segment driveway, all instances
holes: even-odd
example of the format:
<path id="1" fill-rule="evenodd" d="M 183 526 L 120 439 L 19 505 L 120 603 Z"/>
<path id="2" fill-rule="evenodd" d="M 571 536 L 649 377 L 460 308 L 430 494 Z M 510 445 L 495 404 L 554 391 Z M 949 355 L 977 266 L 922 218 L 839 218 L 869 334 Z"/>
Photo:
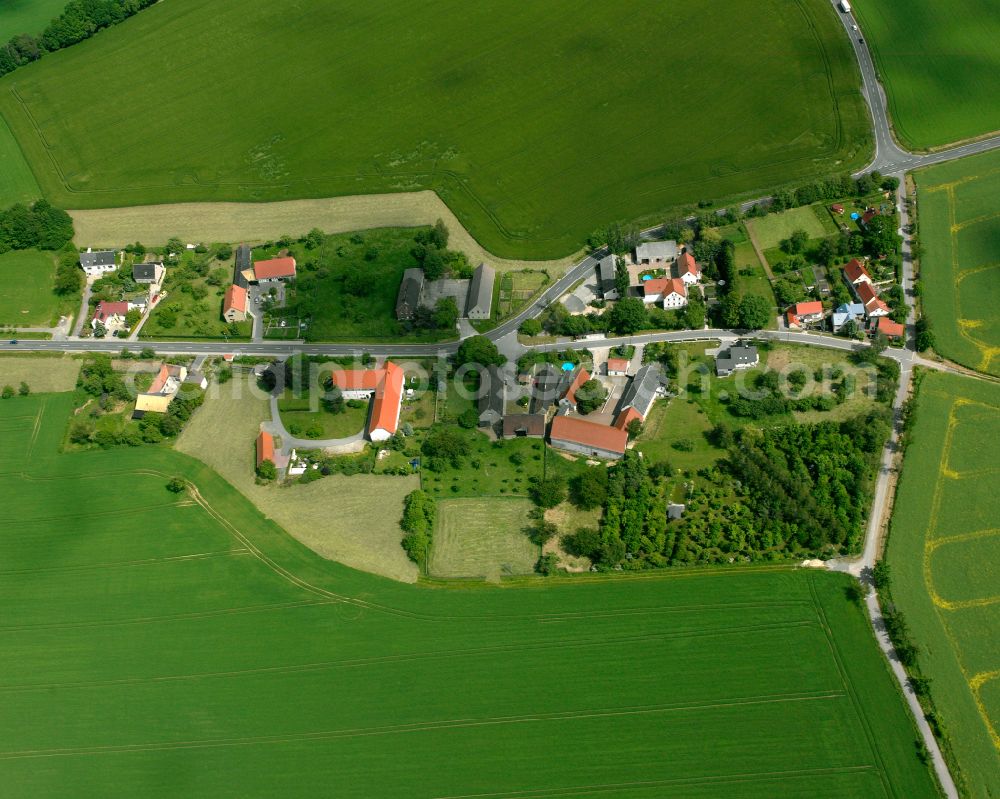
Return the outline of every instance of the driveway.
<path id="1" fill-rule="evenodd" d="M 290 455 L 292 449 L 320 449 L 329 450 L 336 454 L 343 454 L 363 451 L 366 442 L 363 429 L 354 435 L 337 439 L 305 439 L 296 437 L 289 433 L 282 423 L 278 406 L 278 397 L 273 395 L 270 397 L 271 420 L 262 424 L 262 429 L 281 439 L 281 446 L 279 451 L 284 457 Z"/>

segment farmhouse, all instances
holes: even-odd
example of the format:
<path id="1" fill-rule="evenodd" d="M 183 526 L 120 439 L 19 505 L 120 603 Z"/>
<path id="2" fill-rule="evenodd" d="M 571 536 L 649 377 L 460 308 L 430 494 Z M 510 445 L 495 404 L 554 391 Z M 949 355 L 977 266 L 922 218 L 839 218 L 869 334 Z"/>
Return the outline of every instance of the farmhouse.
<path id="1" fill-rule="evenodd" d="M 609 254 L 599 260 L 597 266 L 598 279 L 602 295 L 605 299 L 612 300 L 620 298 L 616 283 L 617 257 L 613 254 Z"/>
<path id="2" fill-rule="evenodd" d="M 859 303 L 844 303 L 836 308 L 831 317 L 831 323 L 833 332 L 839 332 L 850 321 L 855 321 L 857 324 L 863 322 L 865 317 L 865 309 L 863 304 Z"/>
<path id="3" fill-rule="evenodd" d="M 83 270 L 88 277 L 97 277 L 117 269 L 117 255 L 116 251 L 93 251 L 90 247 L 84 252 L 80 253 L 79 261 Z"/>
<path id="4" fill-rule="evenodd" d="M 640 368 L 626 389 L 622 397 L 614 423 L 614 427 L 624 431 L 633 420 L 644 421 L 657 398 L 666 394 L 665 377 L 658 364 L 648 364 Z"/>
<path id="5" fill-rule="evenodd" d="M 496 270 L 482 262 L 474 271 L 469 287 L 466 311 L 466 316 L 470 319 L 476 319 L 480 320 L 489 319 L 491 315 L 493 292 Z"/>
<path id="6" fill-rule="evenodd" d="M 677 273 L 677 277 L 683 281 L 686 285 L 692 285 L 698 283 L 701 279 L 701 269 L 693 256 L 686 251 L 679 256 L 675 263 L 675 269 Z"/>
<path id="7" fill-rule="evenodd" d="M 677 258 L 678 250 L 676 241 L 670 240 L 659 242 L 642 242 L 635 248 L 635 263 L 642 265 L 668 264 Z"/>
<path id="8" fill-rule="evenodd" d="M 606 364 L 606 371 L 608 376 L 627 376 L 629 361 L 623 358 L 609 358 Z"/>
<path id="9" fill-rule="evenodd" d="M 397 320 L 403 321 L 413 319 L 419 303 L 424 280 L 423 270 L 419 268 L 409 268 L 404 271 L 397 297 L 395 312 Z"/>
<path id="10" fill-rule="evenodd" d="M 905 329 L 904 325 L 896 322 L 884 316 L 879 318 L 874 332 L 880 333 L 893 340 L 901 339 L 905 337 Z"/>
<path id="11" fill-rule="evenodd" d="M 648 304 L 659 303 L 666 309 L 680 308 L 687 305 L 687 286 L 681 278 L 663 278 L 654 278 L 643 282 L 643 301 Z"/>
<path id="12" fill-rule="evenodd" d="M 275 452 L 273 436 L 269 432 L 261 431 L 256 440 L 256 465 L 258 470 L 264 461 L 268 461 L 275 464 Z"/>
<path id="13" fill-rule="evenodd" d="M 722 377 L 728 376 L 737 370 L 754 368 L 759 362 L 759 355 L 756 347 L 743 345 L 739 343 L 726 350 L 720 351 L 716 357 L 716 375 Z"/>
<path id="14" fill-rule="evenodd" d="M 133 418 L 139 418 L 147 412 L 165 413 L 169 404 L 177 394 L 182 384 L 187 379 L 187 370 L 184 366 L 162 364 L 158 373 L 147 390 L 137 395 Z"/>
<path id="15" fill-rule="evenodd" d="M 385 441 L 397 432 L 404 387 L 404 373 L 403 368 L 387 360 L 383 368 L 364 370 L 337 370 L 331 376 L 331 384 L 341 391 L 345 399 L 361 399 L 372 398 L 367 429 L 368 437 L 373 441 Z"/>
<path id="16" fill-rule="evenodd" d="M 500 366 L 491 365 L 485 370 L 480 372 L 480 380 L 478 404 L 479 420 L 478 425 L 482 428 L 492 428 L 503 418 L 506 402 L 506 391 L 505 376 Z"/>
<path id="17" fill-rule="evenodd" d="M 126 301 L 116 302 L 101 301 L 98 302 L 91 320 L 91 328 L 96 330 L 99 325 L 103 326 L 107 332 L 111 333 L 124 329 L 126 315 L 131 307 Z"/>
<path id="18" fill-rule="evenodd" d="M 282 280 L 291 279 L 296 276 L 296 262 L 294 258 L 285 256 L 256 262 L 252 267 L 254 278 L 258 283 L 277 282 Z"/>
<path id="19" fill-rule="evenodd" d="M 800 328 L 823 321 L 824 315 L 822 302 L 818 301 L 812 301 L 808 302 L 801 302 L 789 307 L 786 311 L 786 319 L 787 323 L 790 328 Z"/>
<path id="20" fill-rule="evenodd" d="M 870 282 L 863 281 L 854 287 L 856 295 L 864 307 L 866 316 L 871 318 L 889 315 L 889 308 L 879 297 L 876 290 Z"/>
<path id="21" fill-rule="evenodd" d="M 223 318 L 229 323 L 245 321 L 247 317 L 248 301 L 247 289 L 235 284 L 231 284 L 225 291 L 223 303 Z"/>
<path id="22" fill-rule="evenodd" d="M 872 279 L 864 264 L 857 259 L 852 259 L 844 266 L 843 273 L 848 283 L 852 286 L 856 286 L 862 282 L 873 283 Z"/>
<path id="23" fill-rule="evenodd" d="M 503 438 L 526 437 L 544 437 L 545 431 L 545 416 L 541 414 L 511 414 L 503 416 L 501 434 Z"/>
<path id="24" fill-rule="evenodd" d="M 232 284 L 247 290 L 249 283 L 253 278 L 253 272 L 252 251 L 248 244 L 240 244 L 236 251 Z"/>
<path id="25" fill-rule="evenodd" d="M 578 418 L 559 414 L 552 422 L 549 438 L 553 447 L 589 456 L 611 459 L 618 459 L 624 454 L 628 440 L 628 434 L 623 430 Z"/>

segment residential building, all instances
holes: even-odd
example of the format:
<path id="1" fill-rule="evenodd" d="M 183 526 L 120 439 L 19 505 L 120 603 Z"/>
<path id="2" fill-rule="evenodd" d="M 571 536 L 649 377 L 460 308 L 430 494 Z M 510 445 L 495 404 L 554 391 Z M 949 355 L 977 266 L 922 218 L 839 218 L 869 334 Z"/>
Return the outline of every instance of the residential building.
<path id="1" fill-rule="evenodd" d="M 470 319 L 485 320 L 491 317 L 493 293 L 495 278 L 495 269 L 482 262 L 474 271 L 469 287 L 466 311 L 466 316 Z"/>
<path id="2" fill-rule="evenodd" d="M 581 418 L 558 414 L 552 423 L 549 436 L 552 447 L 592 457 L 611 459 L 620 458 L 626 450 L 628 439 L 627 432 L 618 428 L 592 422 Z"/>
<path id="3" fill-rule="evenodd" d="M 249 287 L 249 282 L 254 279 L 253 268 L 252 251 L 249 245 L 242 244 L 237 247 L 235 258 L 233 277 L 232 283 L 245 290 Z"/>
<path id="4" fill-rule="evenodd" d="M 273 465 L 275 462 L 275 452 L 273 435 L 266 431 L 261 431 L 256 440 L 256 465 L 258 470 L 264 461 L 270 461 Z"/>
<path id="5" fill-rule="evenodd" d="M 624 431 L 632 421 L 638 419 L 641 423 L 647 417 L 656 399 L 665 395 L 666 391 L 666 378 L 659 364 L 651 363 L 640 368 L 625 390 L 618 407 L 618 411 L 613 426 Z"/>
<path id="6" fill-rule="evenodd" d="M 255 280 L 260 283 L 274 282 L 296 278 L 296 260 L 292 257 L 287 256 L 255 262 L 252 267 Z"/>
<path id="7" fill-rule="evenodd" d="M 855 292 L 858 298 L 865 309 L 865 313 L 868 318 L 875 318 L 888 315 L 890 311 L 885 302 L 880 299 L 876 290 L 871 283 L 863 281 L 854 287 Z"/>
<path id="8" fill-rule="evenodd" d="M 597 268 L 598 280 L 602 295 L 605 299 L 610 300 L 619 299 L 620 297 L 617 287 L 616 277 L 617 271 L 617 256 L 613 254 L 609 254 L 598 261 Z"/>
<path id="9" fill-rule="evenodd" d="M 248 295 L 246 289 L 236 284 L 231 284 L 224 293 L 223 310 L 222 314 L 224 319 L 229 323 L 245 321 L 247 317 L 248 305 Z"/>
<path id="10" fill-rule="evenodd" d="M 901 339 L 905 338 L 905 326 L 892 320 L 886 316 L 883 316 L 878 319 L 875 331 L 884 335 L 893 340 Z"/>
<path id="11" fill-rule="evenodd" d="M 404 271 L 397 297 L 396 307 L 395 311 L 397 320 L 403 321 L 413 319 L 417 308 L 419 304 L 424 278 L 423 270 L 419 268 L 409 268 Z"/>
<path id="12" fill-rule="evenodd" d="M 478 425 L 482 428 L 494 428 L 504 416 L 506 401 L 506 385 L 504 372 L 500 366 L 491 365 L 486 369 L 480 371 L 480 381 L 478 403 L 479 420 Z"/>
<path id="13" fill-rule="evenodd" d="M 801 302 L 789 307 L 786 311 L 786 319 L 787 323 L 790 328 L 800 328 L 822 322 L 824 318 L 824 312 L 822 302 L 818 301 L 810 301 L 808 302 Z"/>
<path id="14" fill-rule="evenodd" d="M 134 281 L 139 284 L 154 286 L 157 291 L 162 284 L 165 273 L 165 269 L 162 262 L 145 262 L 138 264 L 134 264 L 132 276 Z"/>
<path id="15" fill-rule="evenodd" d="M 848 283 L 852 286 L 856 286 L 862 282 L 873 283 L 871 276 L 864 264 L 857 259 L 851 259 L 843 269 L 843 273 Z"/>
<path id="16" fill-rule="evenodd" d="M 721 351 L 717 354 L 715 363 L 717 376 L 723 377 L 728 376 L 737 370 L 754 368 L 759 362 L 759 355 L 756 347 L 739 343 Z"/>
<path id="17" fill-rule="evenodd" d="M 865 309 L 863 304 L 856 302 L 854 303 L 845 303 L 837 307 L 834 311 L 831 317 L 831 324 L 833 332 L 838 333 L 850 321 L 854 321 L 857 323 L 863 323 L 865 316 Z"/>
<path id="18" fill-rule="evenodd" d="M 345 399 L 372 399 L 367 430 L 368 437 L 373 441 L 385 441 L 397 432 L 405 379 L 403 368 L 387 360 L 383 368 L 363 370 L 337 370 L 331 376 L 332 385 L 341 391 Z"/>
<path id="19" fill-rule="evenodd" d="M 681 278 L 664 278 L 653 278 L 642 283 L 643 291 L 643 301 L 648 304 L 661 304 L 666 309 L 672 309 L 681 308 L 687 305 L 687 286 Z"/>
<path id="20" fill-rule="evenodd" d="M 109 272 L 117 270 L 117 252 L 112 250 L 94 251 L 89 247 L 85 252 L 80 253 L 79 260 L 82 269 L 88 277 L 99 277 Z"/>
<path id="21" fill-rule="evenodd" d="M 122 330 L 125 326 L 126 315 L 131 307 L 127 301 L 114 302 L 102 301 L 98 302 L 91 320 L 91 328 L 96 330 L 99 325 L 103 326 L 108 333 L 114 333 Z"/>
<path id="22" fill-rule="evenodd" d="M 529 437 L 544 437 L 545 431 L 545 415 L 527 413 L 525 414 L 508 414 L 503 417 L 501 429 L 502 438 Z"/>
<path id="23" fill-rule="evenodd" d="M 207 377 L 201 371 L 189 371 L 183 382 L 186 385 L 193 385 L 203 390 L 207 389 L 208 383 Z"/>
<path id="24" fill-rule="evenodd" d="M 559 402 L 560 406 L 576 411 L 576 393 L 584 383 L 591 379 L 591 376 L 587 370 L 582 368 L 578 368 L 571 379 L 561 392 Z"/>
<path id="25" fill-rule="evenodd" d="M 530 413 L 546 415 L 550 408 L 558 403 L 563 393 L 563 389 L 567 382 L 565 374 L 552 364 L 545 363 L 538 368 L 534 377 L 531 390 Z"/>
<path id="26" fill-rule="evenodd" d="M 669 240 L 657 242 L 642 242 L 635 248 L 635 263 L 642 265 L 669 264 L 677 258 L 678 250 L 676 241 Z"/>
<path id="27" fill-rule="evenodd" d="M 683 281 L 686 285 L 692 285 L 698 283 L 701 279 L 701 269 L 693 256 L 686 251 L 677 258 L 674 267 L 677 273 L 677 277 Z"/>
<path id="28" fill-rule="evenodd" d="M 627 372 L 629 363 L 628 359 L 620 358 L 608 358 L 606 365 L 606 371 L 609 376 L 627 376 Z"/>
<path id="29" fill-rule="evenodd" d="M 140 418 L 147 412 L 165 413 L 170 403 L 176 395 L 187 378 L 188 373 L 186 367 L 175 365 L 162 364 L 156 376 L 147 390 L 137 394 L 133 418 Z"/>

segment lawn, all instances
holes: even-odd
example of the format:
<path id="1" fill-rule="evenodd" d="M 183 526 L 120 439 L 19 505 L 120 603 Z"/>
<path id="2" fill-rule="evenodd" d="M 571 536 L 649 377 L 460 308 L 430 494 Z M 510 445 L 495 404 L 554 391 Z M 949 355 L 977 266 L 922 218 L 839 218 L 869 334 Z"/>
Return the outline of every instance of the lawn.
<path id="1" fill-rule="evenodd" d="M 60 310 L 67 305 L 53 291 L 55 275 L 55 259 L 52 253 L 32 249 L 10 251 L 0 255 L 0 325 L 28 327 L 49 326 L 57 322 Z"/>
<path id="2" fill-rule="evenodd" d="M 8 522 L 0 531 L 0 604 L 5 608 L 4 709 L 0 730 L 0 776 L 6 797 L 81 796 L 320 796 L 335 784 L 338 797 L 589 795 L 790 797 L 935 797 L 930 775 L 913 752 L 914 729 L 860 608 L 845 598 L 846 576 L 787 569 L 681 571 L 658 576 L 515 580 L 508 587 L 476 586 L 436 590 L 376 578 L 325 560 L 296 542 L 203 463 L 164 447 L 57 455 L 57 443 L 71 405 L 69 395 L 46 395 L 0 402 L 0 482 Z M 184 476 L 197 490 L 176 495 L 164 488 L 170 475 Z M 54 490 L 66 507 L 52 507 Z"/>
<path id="3" fill-rule="evenodd" d="M 22 381 L 28 383 L 30 389 L 36 393 L 47 392 L 60 392 L 71 391 L 76 385 L 77 377 L 80 370 L 81 362 L 66 355 L 48 356 L 6 356 L 0 357 L 0 385 L 10 385 L 17 387 Z"/>
<path id="4" fill-rule="evenodd" d="M 873 147 L 853 55 L 830 3 L 820 0 L 742 2 L 681 0 L 667 7 L 654 0 L 635 0 L 626 10 L 603 3 L 585 11 L 569 0 L 532 5 L 440 3 L 430 9 L 377 0 L 363 6 L 308 0 L 290 16 L 283 7 L 245 1 L 208 6 L 195 0 L 173 0 L 153 7 L 86 42 L 47 57 L 0 82 L 0 110 L 18 137 L 48 197 L 58 205 L 80 208 L 192 201 L 255 201 L 434 189 L 484 247 L 502 257 L 554 257 L 576 251 L 591 233 L 614 219 L 662 220 L 663 214 L 709 198 L 744 196 L 834 170 L 861 168 Z M 264 108 L 270 113 L 219 114 L 219 108 Z M 643 54 L 670 53 L 669 69 Z M 116 119 L 113 141 L 105 135 L 108 118 Z"/>
<path id="5" fill-rule="evenodd" d="M 887 91 L 892 122 L 897 135 L 906 146 L 913 148 L 934 147 L 1000 130 L 1000 106 L 996 101 L 1000 88 L 1000 16 L 993 0 L 950 0 L 945 8 L 932 0 L 859 0 L 853 5 Z"/>
<path id="6" fill-rule="evenodd" d="M 767 250 L 778 246 L 782 240 L 789 238 L 797 230 L 804 230 L 812 240 L 830 235 L 819 217 L 815 206 L 803 206 L 781 212 L 746 221 L 746 225 L 751 227 L 762 249 Z"/>
<path id="7" fill-rule="evenodd" d="M 5 43 L 16 35 L 26 33 L 36 36 L 42 33 L 49 23 L 63 11 L 66 4 L 64 0 L 0 0 L 0 41 Z"/>
<path id="8" fill-rule="evenodd" d="M 316 407 L 312 407 L 309 395 L 293 396 L 291 389 L 287 389 L 278 401 L 279 411 L 284 426 L 293 436 L 328 439 L 344 438 L 356 434 L 364 429 L 368 415 L 368 402 L 361 402 L 360 407 L 352 407 L 345 403 L 341 413 L 333 413 L 325 409 L 317 400 Z"/>
<path id="9" fill-rule="evenodd" d="M 41 197 L 42 193 L 18 142 L 1 115 L 0 118 L 0 206 L 5 208 L 17 202 L 28 203 Z"/>
<path id="10" fill-rule="evenodd" d="M 736 245 L 734 254 L 737 267 L 737 290 L 741 296 L 750 295 L 756 295 L 764 298 L 772 308 L 776 308 L 776 301 L 770 283 L 751 242 L 747 240 Z M 767 329 L 777 329 L 776 310 L 773 318 L 769 319 Z"/>
<path id="11" fill-rule="evenodd" d="M 933 327 L 936 351 L 941 355 L 971 368 L 1000 376 L 1000 319 L 996 312 L 1000 297 L 1000 282 L 997 278 L 1000 260 L 1000 152 L 993 152 L 916 172 L 914 176 L 918 187 L 920 238 L 925 250 L 920 262 L 923 312 Z"/>
<path id="12" fill-rule="evenodd" d="M 998 504 L 996 489 L 998 471 L 993 443 L 1000 437 L 1000 388 L 984 381 L 929 371 L 919 386 L 912 439 L 906 453 L 889 535 L 887 556 L 892 572 L 892 599 L 905 614 L 918 649 L 920 671 L 932 680 L 931 694 L 950 741 L 968 796 L 1000 795 L 1000 758 L 997 747 L 1000 724 L 1000 693 L 996 690 L 1000 673 L 1000 605 L 996 568 L 1000 554 L 1000 532 L 997 528 Z"/>
<path id="13" fill-rule="evenodd" d="M 449 499 L 438 502 L 432 549 L 428 564 L 428 572 L 432 577 L 453 578 L 471 578 L 480 577 L 497 582 L 501 577 L 531 573 L 539 556 L 539 548 L 529 540 L 524 531 L 531 523 L 529 513 L 533 505 L 529 500 L 510 498 L 485 498 L 481 499 Z"/>

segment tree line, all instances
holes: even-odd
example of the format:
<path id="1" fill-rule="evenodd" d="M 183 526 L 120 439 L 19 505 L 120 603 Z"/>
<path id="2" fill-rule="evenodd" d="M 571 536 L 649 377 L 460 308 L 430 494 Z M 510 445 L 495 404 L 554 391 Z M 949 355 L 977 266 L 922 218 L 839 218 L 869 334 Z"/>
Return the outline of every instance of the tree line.
<path id="1" fill-rule="evenodd" d="M 45 54 L 65 48 L 89 38 L 99 31 L 117 24 L 156 2 L 158 0 L 71 0 L 60 15 L 51 21 L 39 37 L 24 33 L 16 35 L 0 48 L 0 76 L 10 73 L 19 67 L 37 60 Z"/>

